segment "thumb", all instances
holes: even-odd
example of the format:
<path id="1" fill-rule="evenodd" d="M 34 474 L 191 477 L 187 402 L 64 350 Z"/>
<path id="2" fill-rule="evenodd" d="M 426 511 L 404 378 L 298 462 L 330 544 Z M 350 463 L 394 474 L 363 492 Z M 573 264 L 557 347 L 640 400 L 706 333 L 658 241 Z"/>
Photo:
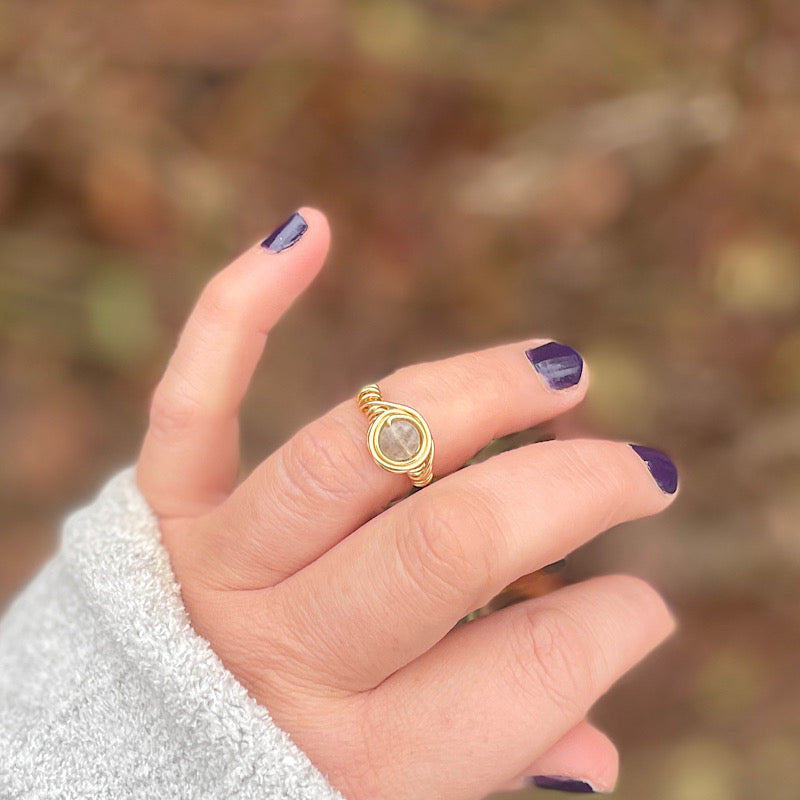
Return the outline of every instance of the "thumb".
<path id="1" fill-rule="evenodd" d="M 246 251 L 208 282 L 185 326 L 176 349 L 153 396 L 148 429 L 137 468 L 137 484 L 158 517 L 195 516 L 215 506 L 231 492 L 237 480 L 239 460 L 239 410 L 270 331 L 297 296 L 303 292 L 320 270 L 329 249 L 330 235 L 327 220 L 321 212 L 303 207 L 266 239 Z"/>

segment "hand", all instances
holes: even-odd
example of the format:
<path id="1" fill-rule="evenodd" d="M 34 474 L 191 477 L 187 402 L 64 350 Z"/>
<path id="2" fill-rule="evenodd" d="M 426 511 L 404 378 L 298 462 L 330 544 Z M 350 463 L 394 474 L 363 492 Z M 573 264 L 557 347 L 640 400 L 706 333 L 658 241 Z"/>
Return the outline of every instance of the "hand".
<path id="1" fill-rule="evenodd" d="M 672 632 L 673 620 L 658 595 L 641 580 L 619 576 L 596 578 L 508 608 L 452 630 L 458 621 L 520 576 L 557 560 L 610 525 L 662 511 L 671 500 L 630 445 L 606 441 L 555 441 L 524 447 L 463 469 L 458 468 L 491 439 L 548 420 L 580 402 L 587 389 L 586 371 L 575 386 L 555 390 L 525 356 L 544 341 L 519 343 L 403 369 L 378 382 L 386 399 L 416 408 L 429 423 L 436 447 L 433 484 L 389 507 L 411 489 L 408 476 L 386 473 L 375 464 L 366 447 L 367 421 L 352 397 L 303 429 L 237 485 L 239 458 L 238 410 L 271 328 L 322 267 L 330 239 L 324 215 L 302 208 L 308 228 L 297 242 L 277 254 L 255 245 L 209 282 L 192 314 L 152 402 L 150 425 L 138 464 L 137 483 L 156 514 L 192 623 L 230 670 L 348 800 L 477 798 L 533 775 L 563 775 L 586 780 L 602 791 L 613 788 L 618 755 L 608 739 L 584 720 L 588 710 L 610 685 Z"/>

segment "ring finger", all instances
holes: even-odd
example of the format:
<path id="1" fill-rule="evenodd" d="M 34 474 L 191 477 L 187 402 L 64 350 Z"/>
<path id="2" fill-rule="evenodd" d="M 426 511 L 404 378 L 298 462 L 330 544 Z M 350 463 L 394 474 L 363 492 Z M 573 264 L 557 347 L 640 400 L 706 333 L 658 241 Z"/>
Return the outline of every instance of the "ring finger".
<path id="1" fill-rule="evenodd" d="M 374 750 L 391 752 L 392 742 L 403 741 L 407 752 L 426 756 L 379 765 L 389 774 L 378 775 L 382 784 L 402 787 L 397 797 L 450 797 L 465 800 L 482 796 L 496 788 L 498 782 L 529 771 L 531 754 L 545 751 L 583 719 L 588 709 L 624 674 L 670 634 L 675 624 L 663 601 L 646 583 L 626 576 L 606 576 L 564 588 L 544 598 L 528 601 L 456 630 L 432 650 L 385 681 L 369 695 L 368 729 L 377 739 Z M 606 744 L 598 754 L 607 764 L 598 763 L 582 748 L 581 756 L 589 756 L 582 767 L 570 757 L 560 760 L 540 758 L 548 774 L 572 775 L 608 791 L 613 785 L 617 765 Z"/>

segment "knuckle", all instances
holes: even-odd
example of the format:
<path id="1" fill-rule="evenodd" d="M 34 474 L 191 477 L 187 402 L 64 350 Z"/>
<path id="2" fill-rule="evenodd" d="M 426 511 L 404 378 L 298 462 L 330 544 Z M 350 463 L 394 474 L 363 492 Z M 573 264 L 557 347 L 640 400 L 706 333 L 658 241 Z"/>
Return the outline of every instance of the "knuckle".
<path id="1" fill-rule="evenodd" d="M 613 581 L 613 585 L 618 594 L 628 603 L 632 603 L 636 606 L 655 607 L 665 606 L 663 599 L 653 587 L 645 579 L 632 575 L 618 574 L 620 575 L 606 576 L 606 580 Z"/>
<path id="2" fill-rule="evenodd" d="M 604 578 L 614 590 L 614 595 L 618 598 L 621 608 L 620 614 L 633 608 L 637 610 L 637 617 L 649 620 L 648 630 L 653 634 L 659 633 L 663 636 L 668 635 L 676 625 L 673 615 L 664 599 L 655 588 L 642 578 L 629 575 L 611 575 Z"/>
<path id="3" fill-rule="evenodd" d="M 393 384 L 400 386 L 409 385 L 413 385 L 417 388 L 420 377 L 428 372 L 423 368 L 427 365 L 419 362 L 418 364 L 406 365 L 398 368 L 386 376 L 380 384 L 382 386 Z"/>
<path id="4" fill-rule="evenodd" d="M 486 351 L 461 353 L 457 356 L 433 362 L 426 362 L 399 368 L 387 378 L 387 382 L 400 386 L 414 385 L 415 402 L 435 404 L 440 402 L 443 396 L 458 397 L 466 414 L 488 407 L 496 408 L 505 406 L 508 399 L 507 387 L 503 380 L 485 381 L 487 371 L 497 370 L 497 366 L 487 355 Z M 481 382 L 481 390 L 478 395 L 473 391 L 477 381 Z"/>
<path id="5" fill-rule="evenodd" d="M 529 696 L 544 698 L 562 712 L 571 715 L 583 712 L 583 699 L 591 694 L 595 682 L 589 652 L 583 644 L 585 633 L 578 622 L 564 610 L 557 607 L 551 607 L 544 611 L 529 607 L 524 610 L 517 619 L 512 634 L 512 645 L 515 656 L 513 672 L 521 690 Z"/>
<path id="6" fill-rule="evenodd" d="M 344 428 L 344 424 L 328 419 L 315 422 L 301 431 L 286 445 L 278 451 L 278 465 L 283 491 L 287 493 L 287 501 L 293 503 L 298 496 L 305 499 L 298 507 L 309 507 L 308 498 L 316 498 L 322 501 L 352 502 L 363 493 L 363 485 L 354 478 L 364 472 L 359 451 L 355 448 L 352 434 Z M 316 512 L 319 507 L 312 503 Z"/>
<path id="7" fill-rule="evenodd" d="M 202 292 L 197 304 L 197 310 L 202 317 L 217 321 L 237 319 L 237 312 L 242 306 L 245 301 L 241 282 L 233 279 L 233 275 L 224 270 L 212 278 L 206 285 Z"/>
<path id="8" fill-rule="evenodd" d="M 583 502 L 588 498 L 602 529 L 606 529 L 627 518 L 626 509 L 631 505 L 631 498 L 636 495 L 635 483 L 628 468 L 619 457 L 619 446 L 613 442 L 575 441 L 568 444 L 562 453 L 565 460 L 564 470 Z"/>
<path id="9" fill-rule="evenodd" d="M 415 588 L 446 602 L 451 602 L 459 598 L 473 598 L 482 594 L 482 588 L 493 581 L 493 577 L 499 570 L 502 557 L 502 539 L 497 533 L 500 528 L 496 514 L 478 492 L 462 493 L 439 493 L 433 502 L 421 502 L 409 512 L 408 524 L 398 533 L 397 551 L 401 569 L 411 580 Z"/>
<path id="10" fill-rule="evenodd" d="M 183 381 L 171 381 L 163 379 L 156 388 L 151 403 L 149 417 L 150 430 L 159 438 L 169 440 L 180 436 L 193 429 L 202 411 L 201 405 L 188 390 L 179 388 L 186 385 Z"/>

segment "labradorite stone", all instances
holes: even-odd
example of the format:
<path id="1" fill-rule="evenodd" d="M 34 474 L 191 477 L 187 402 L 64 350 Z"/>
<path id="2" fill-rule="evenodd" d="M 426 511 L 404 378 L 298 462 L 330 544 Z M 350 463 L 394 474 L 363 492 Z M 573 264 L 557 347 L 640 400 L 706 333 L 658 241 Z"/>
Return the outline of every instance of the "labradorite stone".
<path id="1" fill-rule="evenodd" d="M 413 458 L 419 450 L 421 443 L 420 433 L 414 424 L 404 419 L 395 419 L 382 426 L 378 436 L 378 444 L 381 450 L 389 459 L 399 462 L 407 461 Z"/>

